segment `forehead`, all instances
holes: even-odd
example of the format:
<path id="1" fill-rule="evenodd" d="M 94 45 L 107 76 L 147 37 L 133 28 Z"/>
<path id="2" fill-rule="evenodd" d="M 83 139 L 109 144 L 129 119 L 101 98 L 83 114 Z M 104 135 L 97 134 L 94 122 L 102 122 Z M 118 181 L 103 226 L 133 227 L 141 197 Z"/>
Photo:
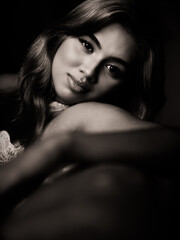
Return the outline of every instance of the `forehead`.
<path id="1" fill-rule="evenodd" d="M 123 26 L 118 23 L 113 23 L 103 28 L 99 31 L 94 34 L 95 36 L 98 40 L 101 46 L 103 54 L 107 57 L 111 56 L 115 57 L 120 58 L 127 62 L 130 62 L 131 60 L 135 55 L 137 50 L 137 46 L 135 40 L 131 34 L 127 32 L 127 31 Z"/>

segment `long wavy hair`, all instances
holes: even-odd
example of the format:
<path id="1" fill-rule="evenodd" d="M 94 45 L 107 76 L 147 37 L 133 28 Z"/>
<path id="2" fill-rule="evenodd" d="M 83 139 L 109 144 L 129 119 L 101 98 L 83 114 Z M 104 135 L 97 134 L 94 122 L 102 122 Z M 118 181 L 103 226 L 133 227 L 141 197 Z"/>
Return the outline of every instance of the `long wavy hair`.
<path id="1" fill-rule="evenodd" d="M 121 88 L 124 90 L 116 94 L 116 99 L 113 99 L 113 103 L 123 107 L 141 119 L 152 119 L 160 108 L 163 101 L 163 79 L 160 71 L 163 69 L 159 50 L 158 37 L 156 33 L 155 28 L 151 26 L 152 22 L 148 17 L 148 6 L 145 6 L 144 1 L 136 0 L 86 0 L 64 17 L 47 28 L 38 36 L 30 47 L 19 73 L 19 98 L 20 110 L 14 123 L 21 129 L 20 133 L 17 137 L 23 145 L 27 145 L 33 142 L 39 137 L 47 123 L 51 118 L 49 110 L 49 103 L 55 99 L 55 92 L 53 87 L 51 71 L 52 63 L 54 57 L 57 50 L 63 41 L 69 36 L 73 36 L 77 37 L 83 35 L 96 32 L 105 26 L 114 22 L 118 22 L 124 26 L 135 39 L 139 48 L 137 61 L 126 84 Z M 107 98 L 109 102 L 111 98 Z"/>

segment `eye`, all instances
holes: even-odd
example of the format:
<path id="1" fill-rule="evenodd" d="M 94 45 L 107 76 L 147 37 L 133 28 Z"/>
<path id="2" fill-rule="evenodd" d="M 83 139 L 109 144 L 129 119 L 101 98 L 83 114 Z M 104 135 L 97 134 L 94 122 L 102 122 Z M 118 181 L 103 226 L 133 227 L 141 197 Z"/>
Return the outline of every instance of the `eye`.
<path id="1" fill-rule="evenodd" d="M 117 67 L 113 65 L 107 64 L 109 65 L 105 65 L 105 66 L 107 70 L 109 75 L 110 75 L 114 78 L 117 79 L 121 77 L 123 75 L 121 70 Z"/>
<path id="2" fill-rule="evenodd" d="M 80 38 L 79 40 L 81 43 L 86 52 L 91 53 L 93 53 L 94 49 L 91 43 L 86 40 Z"/>

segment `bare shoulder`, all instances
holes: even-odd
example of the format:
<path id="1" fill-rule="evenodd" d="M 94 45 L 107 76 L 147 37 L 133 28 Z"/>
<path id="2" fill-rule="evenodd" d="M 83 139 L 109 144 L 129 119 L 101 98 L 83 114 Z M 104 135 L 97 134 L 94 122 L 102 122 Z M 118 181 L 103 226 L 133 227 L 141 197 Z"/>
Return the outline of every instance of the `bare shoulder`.
<path id="1" fill-rule="evenodd" d="M 139 119 L 130 113 L 123 109 L 114 105 L 95 102 L 88 102 L 84 103 L 81 103 L 74 106 L 70 109 L 68 110 L 72 111 L 72 115 L 79 119 L 79 117 L 83 128 L 83 131 L 88 132 L 109 132 L 123 131 L 140 129 L 147 128 L 155 127 L 155 124 Z"/>
<path id="2" fill-rule="evenodd" d="M 66 124 L 70 123 L 71 126 L 75 126 L 77 124 L 79 130 L 88 131 L 97 131 L 101 130 L 104 125 L 108 131 L 110 127 L 112 130 L 112 126 L 109 125 L 110 124 L 121 121 L 122 124 L 128 118 L 135 119 L 133 116 L 126 111 L 120 108 L 113 105 L 96 102 L 83 102 L 85 103 L 80 103 L 72 106 L 67 109 L 60 114 L 57 118 L 58 119 L 66 123 Z M 108 123 L 109 128 L 108 129 L 107 127 Z"/>
<path id="3" fill-rule="evenodd" d="M 109 118 L 110 116 L 122 114 L 123 114 L 124 111 L 124 115 L 126 112 L 122 109 L 113 105 L 103 103 L 95 102 L 83 102 L 85 103 L 80 103 L 70 107 L 65 111 L 63 113 L 64 116 L 68 116 L 72 115 L 76 118 L 86 119 L 87 117 L 91 116 L 91 121 L 93 118 L 97 119 L 97 117 L 100 117 L 106 114 L 106 118 Z"/>
<path id="4" fill-rule="evenodd" d="M 70 107 L 58 115 L 49 125 L 46 132 L 50 131 L 59 132 L 74 132 L 79 131 L 77 132 L 93 133 L 112 132 L 132 130 L 146 128 L 153 127 L 153 123 L 146 122 L 136 118 L 131 114 L 121 108 L 108 104 L 101 103 L 95 102 L 83 102 L 85 103 L 80 103 Z"/>

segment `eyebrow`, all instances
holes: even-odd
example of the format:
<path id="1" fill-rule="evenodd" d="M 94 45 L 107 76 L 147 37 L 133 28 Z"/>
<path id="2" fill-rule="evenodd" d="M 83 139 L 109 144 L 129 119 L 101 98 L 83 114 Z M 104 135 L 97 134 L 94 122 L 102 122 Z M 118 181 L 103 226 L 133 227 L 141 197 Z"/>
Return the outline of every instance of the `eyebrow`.
<path id="1" fill-rule="evenodd" d="M 129 66 L 129 64 L 125 61 L 122 59 L 118 57 L 110 57 L 106 59 L 106 61 L 110 61 L 117 62 L 124 66 L 126 68 L 130 67 Z"/>
<path id="2" fill-rule="evenodd" d="M 120 63 L 122 65 L 127 68 L 128 68 L 128 66 L 129 64 L 125 61 L 122 59 L 118 57 L 110 57 L 107 59 L 106 60 Z M 100 50 L 102 48 L 100 43 L 97 38 L 96 38 L 94 34 L 89 34 L 88 36 L 90 37 L 93 42 L 94 40 L 94 42 L 97 46 Z"/>
<path id="3" fill-rule="evenodd" d="M 102 48 L 100 43 L 97 38 L 96 38 L 94 34 L 90 34 L 88 35 L 91 39 L 91 41 L 92 39 L 100 50 Z"/>

